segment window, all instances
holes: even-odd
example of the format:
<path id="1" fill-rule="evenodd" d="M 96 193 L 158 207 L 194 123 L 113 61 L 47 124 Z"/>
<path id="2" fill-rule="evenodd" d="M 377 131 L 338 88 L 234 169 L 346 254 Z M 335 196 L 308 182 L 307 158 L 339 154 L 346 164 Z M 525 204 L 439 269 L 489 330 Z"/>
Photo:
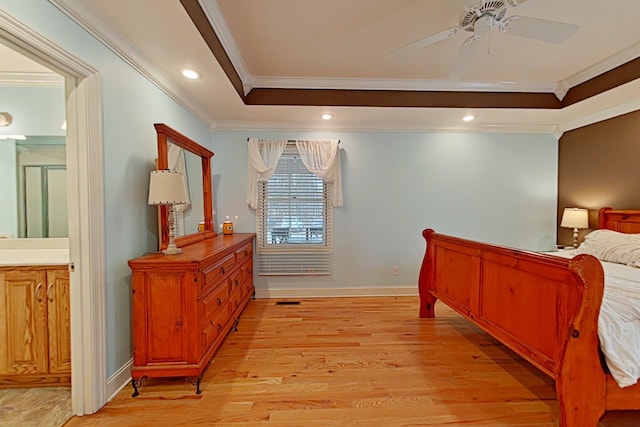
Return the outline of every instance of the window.
<path id="1" fill-rule="evenodd" d="M 258 272 L 265 275 L 310 274 L 329 274 L 331 257 L 333 249 L 333 211 L 332 196 L 334 186 L 307 170 L 302 161 L 295 143 L 288 143 L 284 149 L 273 174 L 268 180 L 258 182 L 257 230 L 258 262 Z"/>

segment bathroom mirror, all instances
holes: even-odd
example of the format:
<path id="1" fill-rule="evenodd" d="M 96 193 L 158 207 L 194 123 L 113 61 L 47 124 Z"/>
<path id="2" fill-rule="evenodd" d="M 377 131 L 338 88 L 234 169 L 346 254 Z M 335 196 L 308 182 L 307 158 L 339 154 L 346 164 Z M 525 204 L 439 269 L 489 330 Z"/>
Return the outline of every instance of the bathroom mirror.
<path id="1" fill-rule="evenodd" d="M 157 134 L 158 154 L 157 169 L 184 168 L 181 172 L 186 173 L 191 203 L 194 207 L 184 217 L 180 233 L 175 235 L 176 246 L 180 247 L 217 235 L 213 230 L 212 186 L 211 177 L 211 158 L 214 153 L 179 132 L 164 124 L 154 124 Z M 166 249 L 169 241 L 169 224 L 168 220 L 169 214 L 167 205 L 159 205 L 160 250 Z M 176 147 L 183 150 L 184 154 L 172 154 L 170 162 L 169 151 L 177 153 Z M 197 223 L 202 223 L 202 230 L 197 229 Z M 176 168 L 176 161 L 182 165 Z M 183 161 L 177 160 L 181 157 L 185 158 Z"/>
<path id="2" fill-rule="evenodd" d="M 0 238 L 68 238 L 66 159 L 66 144 L 64 136 L 24 136 L 25 140 L 0 139 L 0 198 L 2 205 L 0 212 Z"/>

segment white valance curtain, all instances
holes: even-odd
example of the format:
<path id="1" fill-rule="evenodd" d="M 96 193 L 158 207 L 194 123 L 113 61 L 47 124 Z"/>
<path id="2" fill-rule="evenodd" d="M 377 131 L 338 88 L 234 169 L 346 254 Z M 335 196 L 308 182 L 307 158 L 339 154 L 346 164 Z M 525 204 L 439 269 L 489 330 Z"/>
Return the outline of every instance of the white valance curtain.
<path id="1" fill-rule="evenodd" d="M 338 139 L 324 141 L 295 141 L 303 163 L 308 170 L 328 183 L 332 183 L 334 188 L 332 201 L 335 208 L 343 205 L 343 201 L 341 181 L 341 171 Z M 280 158 L 288 142 L 284 140 L 263 140 L 248 138 L 248 145 L 249 159 L 248 172 L 247 203 L 251 208 L 256 209 L 258 202 L 258 182 L 268 180 L 274 173 Z"/>

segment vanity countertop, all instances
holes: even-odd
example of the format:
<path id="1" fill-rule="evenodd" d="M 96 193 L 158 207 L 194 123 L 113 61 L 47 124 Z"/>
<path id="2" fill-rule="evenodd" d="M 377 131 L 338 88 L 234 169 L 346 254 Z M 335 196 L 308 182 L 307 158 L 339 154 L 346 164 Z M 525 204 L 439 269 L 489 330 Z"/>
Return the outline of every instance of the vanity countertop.
<path id="1" fill-rule="evenodd" d="M 0 249 L 0 266 L 19 266 L 42 265 L 64 265 L 69 264 L 69 249 Z"/>

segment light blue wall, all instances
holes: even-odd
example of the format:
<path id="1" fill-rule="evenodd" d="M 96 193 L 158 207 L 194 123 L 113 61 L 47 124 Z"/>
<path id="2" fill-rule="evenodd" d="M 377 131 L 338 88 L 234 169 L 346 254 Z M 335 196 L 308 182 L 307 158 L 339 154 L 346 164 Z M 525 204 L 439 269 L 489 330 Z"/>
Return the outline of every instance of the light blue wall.
<path id="1" fill-rule="evenodd" d="M 30 0 L 24 1 L 0 0 L 0 8 L 63 49 L 79 58 L 99 71 L 102 85 L 104 173 L 105 222 L 106 316 L 107 320 L 106 343 L 107 375 L 111 376 L 131 359 L 131 276 L 127 261 L 148 252 L 157 250 L 157 210 L 147 205 L 149 173 L 154 167 L 154 160 L 157 155 L 154 123 L 163 122 L 204 145 L 210 146 L 211 134 L 209 129 L 71 20 L 46 0 Z"/>
<path id="2" fill-rule="evenodd" d="M 275 290 L 301 288 L 415 287 L 425 245 L 421 233 L 424 228 L 433 228 L 438 232 L 531 250 L 550 249 L 556 242 L 557 158 L 557 140 L 550 135 L 400 133 L 235 132 L 223 131 L 215 133 L 213 149 L 214 201 L 217 211 L 215 220 L 218 225 L 226 215 L 233 216 L 236 232 L 255 232 L 255 214 L 246 205 L 247 138 L 284 139 L 341 139 L 344 207 L 335 209 L 335 240 L 334 273 L 331 277 L 258 277 L 256 285 L 259 290 Z M 400 266 L 400 275 L 393 276 L 393 265 Z"/>
<path id="3" fill-rule="evenodd" d="M 0 135 L 22 135 L 27 136 L 26 140 L 18 140 L 17 144 L 12 141 L 0 140 L 0 199 L 4 204 L 0 212 L 0 234 L 9 233 L 14 236 L 20 236 L 23 222 L 23 210 L 20 202 L 24 197 L 18 189 L 21 182 L 18 178 L 16 146 L 24 144 L 65 144 L 65 131 L 61 128 L 65 118 L 65 98 L 64 87 L 38 87 L 0 86 L 0 111 L 9 112 L 13 118 L 12 125 L 0 128 Z"/>
<path id="4" fill-rule="evenodd" d="M 61 136 L 65 134 L 62 125 L 65 119 L 65 96 L 64 87 L 0 87 L 0 111 L 9 112 L 13 118 L 13 122 L 9 127 L 0 128 L 0 134 L 11 135 L 56 136 Z"/>

